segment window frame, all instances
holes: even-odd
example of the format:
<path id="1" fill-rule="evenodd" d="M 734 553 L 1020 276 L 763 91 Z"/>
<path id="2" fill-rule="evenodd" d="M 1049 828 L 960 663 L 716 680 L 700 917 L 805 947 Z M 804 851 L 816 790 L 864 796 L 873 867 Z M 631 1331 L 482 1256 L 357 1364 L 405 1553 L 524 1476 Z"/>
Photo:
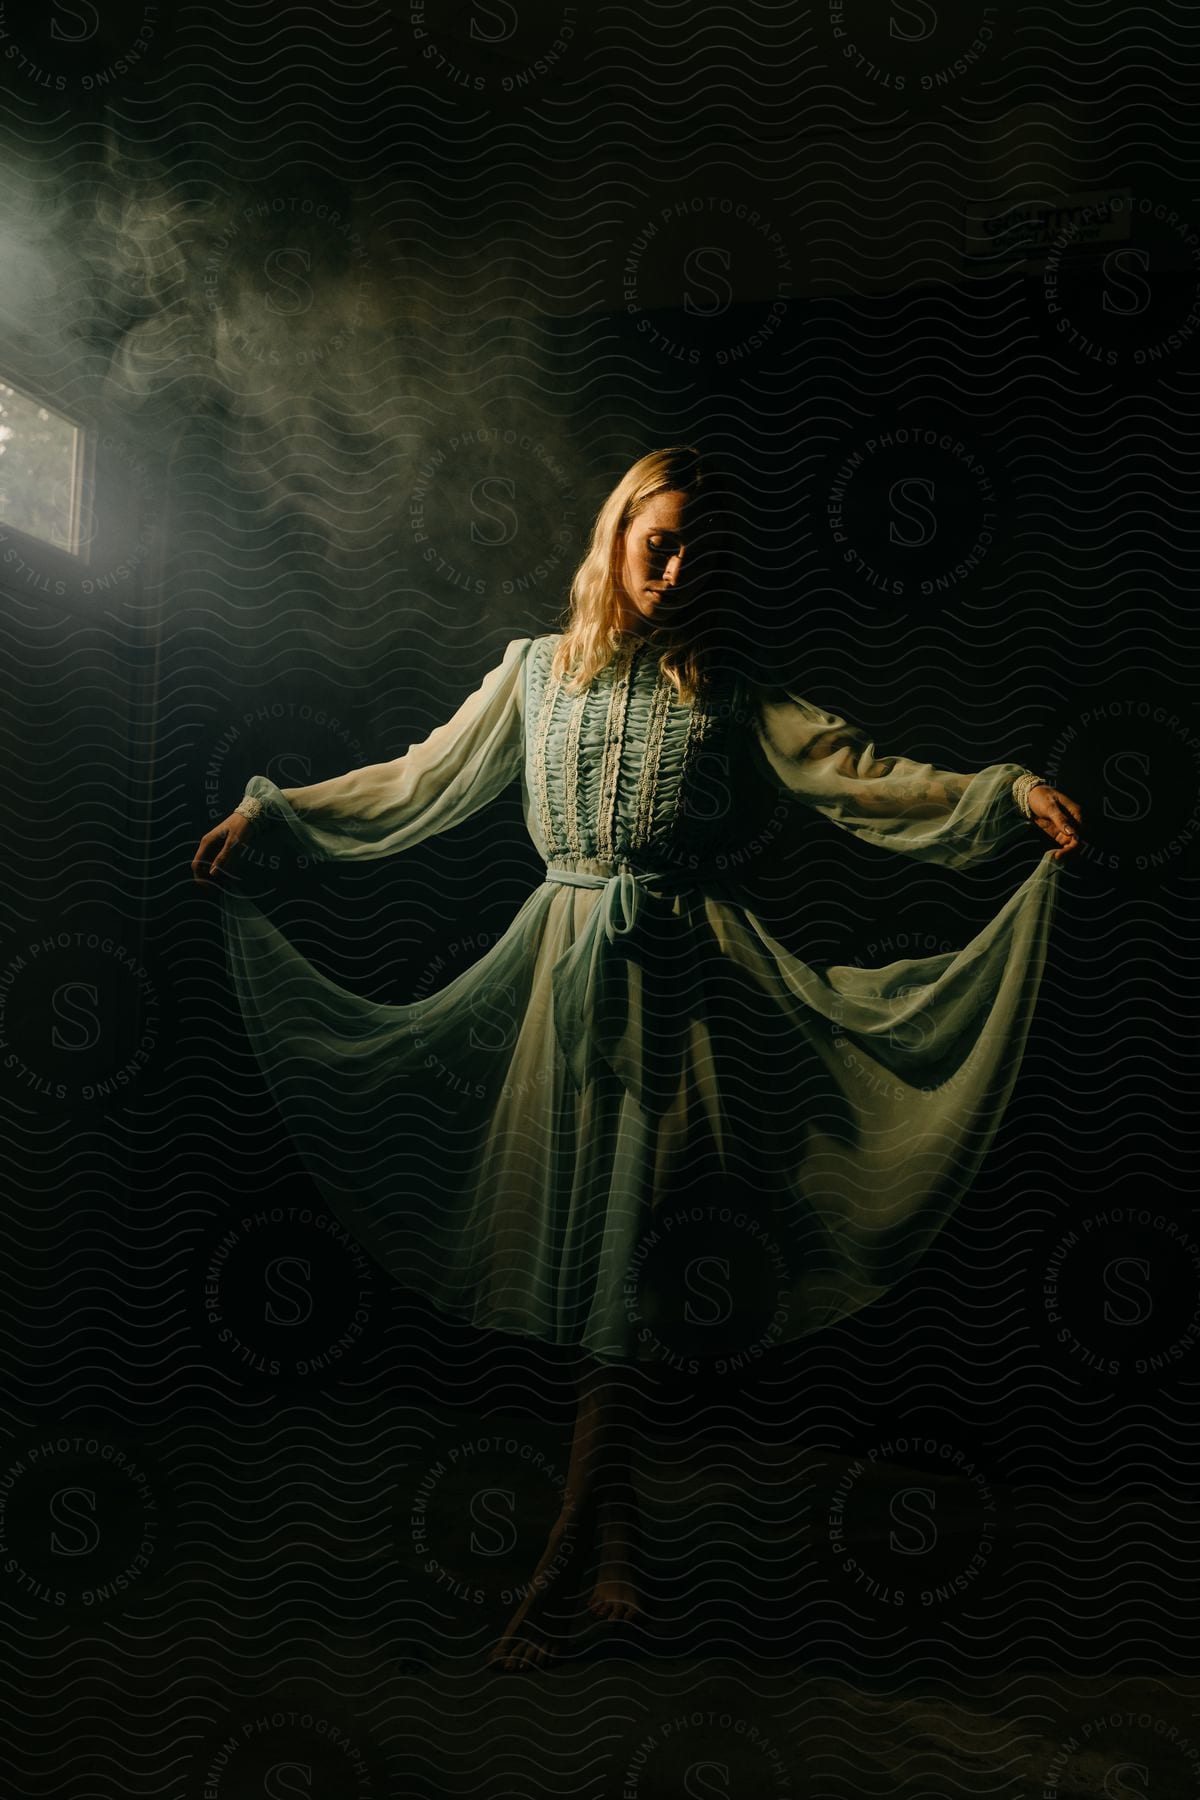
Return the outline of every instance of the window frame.
<path id="1" fill-rule="evenodd" d="M 10 591 L 37 591 L 37 584 L 11 580 L 3 548 L 11 539 L 30 567 L 58 581 L 70 582 L 85 575 L 91 563 L 92 543 L 78 545 L 82 495 L 89 484 L 94 492 L 97 472 L 97 429 L 78 407 L 66 404 L 35 374 L 20 374 L 15 368 L 16 359 L 6 346 L 0 343 L 0 381 L 29 400 L 48 409 L 67 422 L 76 432 L 71 478 L 72 531 L 77 543 L 74 548 L 64 548 L 25 531 L 0 516 L 0 582 Z"/>
<path id="2" fill-rule="evenodd" d="M 81 497 L 90 497 L 88 541 L 66 550 L 0 519 L 0 591 L 9 601 L 49 603 L 85 619 L 140 612 L 161 571 L 164 489 L 162 452 L 152 442 L 140 443 L 135 422 L 116 416 L 109 419 L 100 403 L 103 374 L 59 369 L 48 361 L 45 350 L 30 335 L 5 331 L 0 324 L 0 378 L 34 402 L 52 410 L 75 427 L 77 448 L 72 476 L 75 537 L 82 523 Z"/>

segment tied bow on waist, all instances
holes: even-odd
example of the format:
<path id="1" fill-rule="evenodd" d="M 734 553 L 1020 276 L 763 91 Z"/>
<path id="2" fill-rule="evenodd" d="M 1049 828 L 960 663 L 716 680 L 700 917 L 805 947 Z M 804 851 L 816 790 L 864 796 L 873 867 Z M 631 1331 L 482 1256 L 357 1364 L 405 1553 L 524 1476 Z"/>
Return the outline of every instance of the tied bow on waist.
<path id="1" fill-rule="evenodd" d="M 677 921 L 663 934 L 662 921 L 670 918 L 672 899 L 697 887 L 696 877 L 671 871 L 636 871 L 624 863 L 612 875 L 549 866 L 546 880 L 604 891 L 575 943 L 557 960 L 552 971 L 554 1021 L 557 1038 L 576 1088 L 584 1087 L 590 1043 L 618 1075 L 629 1092 L 647 1110 L 662 1110 L 676 1090 L 683 1028 L 690 1013 L 687 978 L 696 976 L 695 959 L 687 955 L 687 932 Z"/>

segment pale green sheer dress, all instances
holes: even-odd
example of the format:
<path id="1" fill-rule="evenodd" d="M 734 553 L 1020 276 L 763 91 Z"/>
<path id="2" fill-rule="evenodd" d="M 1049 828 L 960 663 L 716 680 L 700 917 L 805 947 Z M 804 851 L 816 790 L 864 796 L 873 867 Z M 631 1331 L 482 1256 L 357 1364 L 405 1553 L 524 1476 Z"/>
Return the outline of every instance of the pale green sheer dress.
<path id="1" fill-rule="evenodd" d="M 1047 851 L 987 926 L 960 950 L 872 967 L 810 965 L 771 936 L 738 883 L 799 802 L 873 844 L 961 868 L 1030 828 L 1012 798 L 1015 763 L 964 774 L 877 752 L 861 733 L 794 693 L 719 679 L 693 705 L 678 702 L 646 641 L 626 636 L 616 658 L 578 698 L 549 677 L 556 636 L 517 639 L 453 717 L 400 757 L 302 788 L 281 789 L 259 775 L 246 788 L 264 809 L 254 828 L 290 833 L 296 852 L 320 859 L 371 859 L 401 852 L 466 820 L 519 780 L 529 833 L 548 870 L 501 940 L 441 990 L 408 1004 L 377 1004 L 326 979 L 246 896 L 223 895 L 230 969 L 251 1042 L 291 1133 L 326 1203 L 395 1278 L 458 1317 L 618 1360 L 662 1354 L 654 1309 L 673 1305 L 661 1288 L 683 1265 L 648 1254 L 667 1226 L 703 1253 L 703 1208 L 727 1208 L 722 1255 L 746 1243 L 740 1304 L 770 1320 L 769 1341 L 782 1344 L 853 1314 L 910 1271 L 963 1194 L 995 1133 L 1017 1072 L 1044 963 L 1059 867 Z"/>

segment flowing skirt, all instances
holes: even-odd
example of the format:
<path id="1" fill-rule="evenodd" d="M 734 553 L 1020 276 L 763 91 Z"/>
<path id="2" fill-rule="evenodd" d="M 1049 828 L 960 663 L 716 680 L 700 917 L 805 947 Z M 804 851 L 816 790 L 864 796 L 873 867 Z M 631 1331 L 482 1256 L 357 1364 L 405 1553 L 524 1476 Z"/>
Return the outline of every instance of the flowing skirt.
<path id="1" fill-rule="evenodd" d="M 441 990 L 404 1005 L 372 1002 L 323 977 L 252 900 L 226 891 L 221 902 L 230 970 L 250 1041 L 301 1157 L 331 1211 L 397 1281 L 471 1323 L 586 1349 L 600 1361 L 647 1360 L 732 1367 L 857 1312 L 909 1272 L 953 1210 L 993 1139 L 1018 1070 L 1044 965 L 1059 868 L 1048 854 L 987 926 L 962 949 L 874 968 L 812 966 L 786 950 L 746 906 L 698 889 L 657 901 L 630 942 L 609 955 L 610 975 L 580 1084 L 556 1035 L 554 968 L 596 925 L 603 890 L 548 881 L 531 893 L 502 939 Z"/>

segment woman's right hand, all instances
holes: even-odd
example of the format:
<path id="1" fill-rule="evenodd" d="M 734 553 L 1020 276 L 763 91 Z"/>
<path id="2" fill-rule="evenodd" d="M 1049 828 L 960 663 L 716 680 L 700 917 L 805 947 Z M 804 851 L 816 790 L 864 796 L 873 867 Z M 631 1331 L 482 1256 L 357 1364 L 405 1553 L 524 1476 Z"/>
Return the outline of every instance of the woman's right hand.
<path id="1" fill-rule="evenodd" d="M 232 874 L 227 864 L 237 845 L 251 835 L 254 829 L 254 823 L 243 814 L 235 811 L 205 834 L 201 839 L 191 865 L 193 878 L 203 886 L 221 886 L 211 879 L 221 871 Z"/>

